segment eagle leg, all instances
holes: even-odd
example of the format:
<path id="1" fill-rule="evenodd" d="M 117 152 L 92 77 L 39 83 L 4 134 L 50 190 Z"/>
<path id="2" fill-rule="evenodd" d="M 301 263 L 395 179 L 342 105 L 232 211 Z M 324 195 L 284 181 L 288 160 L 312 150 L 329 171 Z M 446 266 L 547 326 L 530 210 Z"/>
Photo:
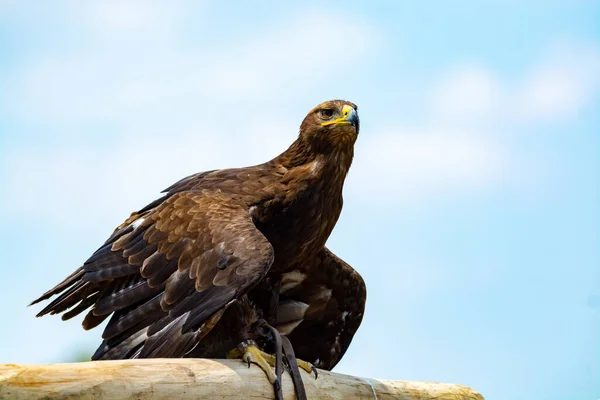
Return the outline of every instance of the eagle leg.
<path id="1" fill-rule="evenodd" d="M 299 365 L 294 353 L 291 343 L 287 337 L 280 334 L 278 330 L 269 324 L 264 320 L 259 320 L 257 323 L 257 331 L 262 332 L 264 336 L 269 336 L 273 343 L 276 353 L 275 357 L 271 356 L 269 359 L 275 366 L 277 376 L 281 379 L 281 373 L 283 362 L 282 352 L 285 354 L 286 366 L 290 374 L 294 387 L 297 400 L 307 400 L 307 398 L 304 386 L 298 367 Z M 302 361 L 305 365 L 309 363 Z"/>

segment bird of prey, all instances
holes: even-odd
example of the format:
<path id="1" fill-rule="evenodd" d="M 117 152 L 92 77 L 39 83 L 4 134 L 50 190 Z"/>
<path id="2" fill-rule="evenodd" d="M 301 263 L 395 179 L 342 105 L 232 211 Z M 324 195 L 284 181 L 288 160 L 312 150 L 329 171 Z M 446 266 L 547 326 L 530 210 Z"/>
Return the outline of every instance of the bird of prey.
<path id="1" fill-rule="evenodd" d="M 298 367 L 316 373 L 315 367 L 331 370 L 343 356 L 361 322 L 366 299 L 366 288 L 360 274 L 324 246 L 342 210 L 342 188 L 353 158 L 354 145 L 359 133 L 359 121 L 356 104 L 340 100 L 331 100 L 318 105 L 303 119 L 298 137 L 287 150 L 268 162 L 251 167 L 216 170 L 190 175 L 163 191 L 164 195 L 128 217 L 95 253 L 67 278 L 32 303 L 37 303 L 58 294 L 37 316 L 62 313 L 62 320 L 67 320 L 87 310 L 83 323 L 84 329 L 92 329 L 110 317 L 102 336 L 103 340 L 92 360 L 171 357 L 201 357 L 210 358 L 241 357 L 244 362 L 257 364 L 264 370 L 274 387 L 276 397 L 281 398 L 281 368 L 289 368 L 298 398 L 305 398 Z"/>

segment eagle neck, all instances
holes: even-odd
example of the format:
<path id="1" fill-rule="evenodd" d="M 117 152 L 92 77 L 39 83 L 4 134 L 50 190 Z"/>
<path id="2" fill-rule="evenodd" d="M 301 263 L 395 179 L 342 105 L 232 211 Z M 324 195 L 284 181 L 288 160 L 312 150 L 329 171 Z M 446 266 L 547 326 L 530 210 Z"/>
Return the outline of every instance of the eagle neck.
<path id="1" fill-rule="evenodd" d="M 351 165 L 354 152 L 353 141 L 340 141 L 335 147 L 311 144 L 300 136 L 287 150 L 273 160 L 274 163 L 280 165 L 289 170 L 297 168 L 301 168 L 312 165 L 316 163 L 321 164 L 326 171 L 341 173 L 345 177 Z"/>
<path id="2" fill-rule="evenodd" d="M 282 182 L 290 188 L 298 186 L 307 189 L 311 188 L 326 197 L 334 198 L 341 196 L 343 184 L 353 159 L 353 141 L 341 142 L 338 146 L 326 148 L 321 151 L 299 137 L 286 151 L 272 161 L 275 165 L 283 167 L 287 171 L 282 178 Z"/>

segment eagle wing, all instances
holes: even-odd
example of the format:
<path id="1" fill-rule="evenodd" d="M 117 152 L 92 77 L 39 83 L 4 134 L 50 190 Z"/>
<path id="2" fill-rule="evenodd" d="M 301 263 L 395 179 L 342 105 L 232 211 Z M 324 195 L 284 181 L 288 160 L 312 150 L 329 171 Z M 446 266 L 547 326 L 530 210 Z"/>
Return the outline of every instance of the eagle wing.
<path id="1" fill-rule="evenodd" d="M 84 329 L 92 329 L 113 314 L 103 333 L 104 340 L 92 359 L 103 359 L 161 357 L 181 357 L 192 349 L 213 326 L 229 304 L 247 292 L 265 276 L 275 258 L 272 246 L 254 224 L 249 209 L 222 192 L 197 189 L 188 190 L 188 185 L 180 185 L 181 191 L 175 190 L 130 217 L 111 236 L 83 265 L 64 281 L 32 303 L 36 303 L 55 294 L 61 294 L 37 315 L 54 314 L 68 310 L 62 319 L 68 319 L 91 307 L 83 322 Z"/>
<path id="2" fill-rule="evenodd" d="M 366 286 L 361 276 L 348 264 L 336 256 L 326 248 L 322 249 L 311 263 L 301 265 L 283 275 L 281 283 L 279 304 L 277 309 L 276 326 L 281 333 L 287 335 L 293 345 L 296 357 L 311 362 L 318 368 L 331 370 L 343 356 L 362 320 L 366 299 Z"/>

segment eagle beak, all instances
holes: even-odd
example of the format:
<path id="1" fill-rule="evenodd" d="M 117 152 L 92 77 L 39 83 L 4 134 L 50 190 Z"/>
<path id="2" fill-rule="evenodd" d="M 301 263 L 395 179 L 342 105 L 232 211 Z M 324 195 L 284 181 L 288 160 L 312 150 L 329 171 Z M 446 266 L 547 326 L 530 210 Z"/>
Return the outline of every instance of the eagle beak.
<path id="1" fill-rule="evenodd" d="M 342 117 L 329 121 L 325 122 L 320 125 L 325 126 L 334 124 L 343 125 L 351 125 L 357 128 L 359 121 L 357 111 L 353 107 L 349 105 L 344 105 L 342 109 Z"/>

